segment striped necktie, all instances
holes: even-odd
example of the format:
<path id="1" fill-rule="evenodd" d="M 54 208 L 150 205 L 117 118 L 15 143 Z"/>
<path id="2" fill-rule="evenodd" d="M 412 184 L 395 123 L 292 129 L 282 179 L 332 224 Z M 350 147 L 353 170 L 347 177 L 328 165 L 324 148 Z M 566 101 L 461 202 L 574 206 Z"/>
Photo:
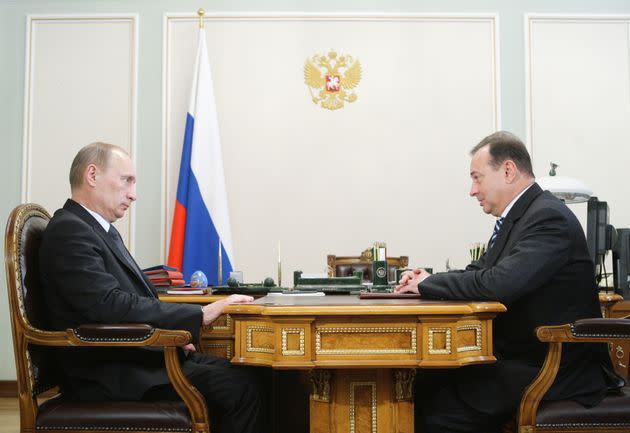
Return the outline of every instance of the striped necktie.
<path id="1" fill-rule="evenodd" d="M 502 225 L 505 217 L 501 217 L 496 220 L 492 235 L 490 239 L 488 249 L 492 248 L 494 244 Z"/>

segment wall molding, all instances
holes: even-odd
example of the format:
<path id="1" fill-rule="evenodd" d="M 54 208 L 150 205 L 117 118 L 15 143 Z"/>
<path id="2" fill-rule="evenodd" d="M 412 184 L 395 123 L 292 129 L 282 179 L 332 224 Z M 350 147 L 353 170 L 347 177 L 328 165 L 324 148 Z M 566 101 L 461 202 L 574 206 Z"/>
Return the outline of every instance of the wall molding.
<path id="1" fill-rule="evenodd" d="M 138 72 L 138 32 L 139 18 L 138 14 L 106 14 L 39 14 L 26 16 L 24 86 L 23 139 L 21 198 L 22 202 L 31 202 L 30 179 L 32 172 L 31 166 L 32 156 L 33 100 L 34 95 L 33 82 L 35 66 L 34 53 L 35 43 L 34 39 L 35 27 L 42 23 L 75 23 L 79 22 L 92 23 L 107 22 L 111 23 L 118 22 L 128 22 L 131 27 L 131 35 L 130 47 L 132 54 L 130 77 L 131 91 L 129 97 L 130 111 L 129 128 L 129 149 L 132 160 L 136 162 L 137 148 L 137 128 Z M 128 229 L 129 236 L 128 243 L 131 254 L 135 253 L 135 208 L 129 208 Z"/>
<path id="2" fill-rule="evenodd" d="M 626 22 L 630 26 L 630 15 L 626 14 L 552 14 L 526 13 L 524 16 L 524 44 L 525 86 L 526 140 L 526 144 L 533 161 L 534 157 L 533 130 L 532 94 L 532 25 L 537 22 L 554 22 L 577 23 L 597 22 L 602 23 L 608 22 L 613 23 Z"/>

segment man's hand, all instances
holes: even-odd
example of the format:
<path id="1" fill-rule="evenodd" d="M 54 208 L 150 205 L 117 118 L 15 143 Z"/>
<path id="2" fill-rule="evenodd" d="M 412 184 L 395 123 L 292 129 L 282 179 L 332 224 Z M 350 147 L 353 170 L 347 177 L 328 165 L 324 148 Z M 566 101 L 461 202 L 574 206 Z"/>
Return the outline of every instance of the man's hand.
<path id="1" fill-rule="evenodd" d="M 426 278 L 431 275 L 426 270 L 417 268 L 412 271 L 408 271 L 402 274 L 401 278 L 398 285 L 394 288 L 394 292 L 399 293 L 419 293 L 418 284 Z"/>
<path id="2" fill-rule="evenodd" d="M 181 348 L 185 351 L 190 352 L 196 352 L 196 349 L 194 345 L 195 344 L 189 343 L 184 346 Z"/>
<path id="3" fill-rule="evenodd" d="M 223 308 L 227 305 L 238 303 L 246 303 L 251 302 L 255 299 L 251 296 L 236 294 L 228 296 L 228 297 L 202 307 L 203 317 L 202 323 L 205 327 L 218 318 L 222 313 Z"/>

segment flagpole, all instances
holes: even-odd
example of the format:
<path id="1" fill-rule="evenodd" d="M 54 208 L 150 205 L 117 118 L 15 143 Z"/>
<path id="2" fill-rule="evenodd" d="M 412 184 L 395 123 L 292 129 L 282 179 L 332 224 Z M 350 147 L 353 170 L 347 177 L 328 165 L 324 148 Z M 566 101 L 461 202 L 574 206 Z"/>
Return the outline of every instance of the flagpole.
<path id="1" fill-rule="evenodd" d="M 197 11 L 198 19 L 198 41 L 196 57 L 193 69 L 192 83 L 182 147 L 182 154 L 173 221 L 168 263 L 184 270 L 186 277 L 197 270 L 202 270 L 214 285 L 216 274 L 220 284 L 224 283 L 223 276 L 233 270 L 233 259 L 232 239 L 220 139 L 218 117 L 204 28 L 205 11 L 199 7 Z M 186 237 L 186 233 L 194 233 L 194 236 Z M 198 187 L 188 187 L 194 184 Z"/>
<path id="2" fill-rule="evenodd" d="M 204 9 L 200 8 L 201 9 L 198 9 L 197 13 L 199 17 L 199 28 L 202 29 L 204 28 L 204 17 L 205 13 Z"/>
<path id="3" fill-rule="evenodd" d="M 218 258 L 218 281 L 217 285 L 221 286 L 222 284 L 222 262 L 221 239 L 219 238 Z"/>

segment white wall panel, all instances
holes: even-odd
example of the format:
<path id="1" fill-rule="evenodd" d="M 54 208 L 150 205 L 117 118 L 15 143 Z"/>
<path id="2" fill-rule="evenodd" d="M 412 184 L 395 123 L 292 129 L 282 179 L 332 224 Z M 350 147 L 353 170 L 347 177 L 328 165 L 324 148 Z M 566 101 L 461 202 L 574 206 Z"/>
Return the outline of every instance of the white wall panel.
<path id="1" fill-rule="evenodd" d="M 256 281 L 268 275 L 274 276 L 278 240 L 282 245 L 285 283 L 290 283 L 293 270 L 324 272 L 328 253 L 355 255 L 377 240 L 387 241 L 391 255 L 409 254 L 412 264 L 444 269 L 445 258 L 462 267 L 468 262 L 468 244 L 489 238 L 492 224 L 468 195 L 469 149 L 485 136 L 500 127 L 498 100 L 497 18 L 493 16 L 251 16 L 223 15 L 206 17 L 205 26 L 216 93 L 237 268 L 245 271 L 246 281 Z M 194 16 L 169 15 L 165 17 L 164 58 L 164 248 L 166 253 L 177 184 L 181 147 L 197 40 L 198 22 Z M 330 49 L 359 59 L 364 73 L 357 89 L 358 100 L 335 112 L 314 105 L 303 77 L 303 62 L 315 54 L 326 54 Z"/>
<path id="2" fill-rule="evenodd" d="M 82 146 L 94 141 L 104 141 L 120 145 L 135 156 L 136 70 L 136 47 L 137 19 L 134 15 L 120 16 L 30 16 L 27 20 L 23 178 L 23 200 L 40 203 L 51 212 L 60 207 L 70 194 L 68 172 L 73 157 Z M 128 215 L 117 224 L 125 240 L 133 247 L 133 217 Z"/>
<path id="3" fill-rule="evenodd" d="M 529 86 L 529 122 L 528 127 L 536 175 L 541 176 L 547 175 L 550 160 L 560 165 L 558 174 L 579 178 L 593 189 L 595 195 L 609 203 L 611 223 L 618 227 L 630 227 L 630 203 L 628 199 L 628 168 L 630 157 L 630 16 L 596 17 L 528 16 L 526 20 L 526 32 Z M 585 225 L 586 220 L 586 204 L 570 206 Z"/>

